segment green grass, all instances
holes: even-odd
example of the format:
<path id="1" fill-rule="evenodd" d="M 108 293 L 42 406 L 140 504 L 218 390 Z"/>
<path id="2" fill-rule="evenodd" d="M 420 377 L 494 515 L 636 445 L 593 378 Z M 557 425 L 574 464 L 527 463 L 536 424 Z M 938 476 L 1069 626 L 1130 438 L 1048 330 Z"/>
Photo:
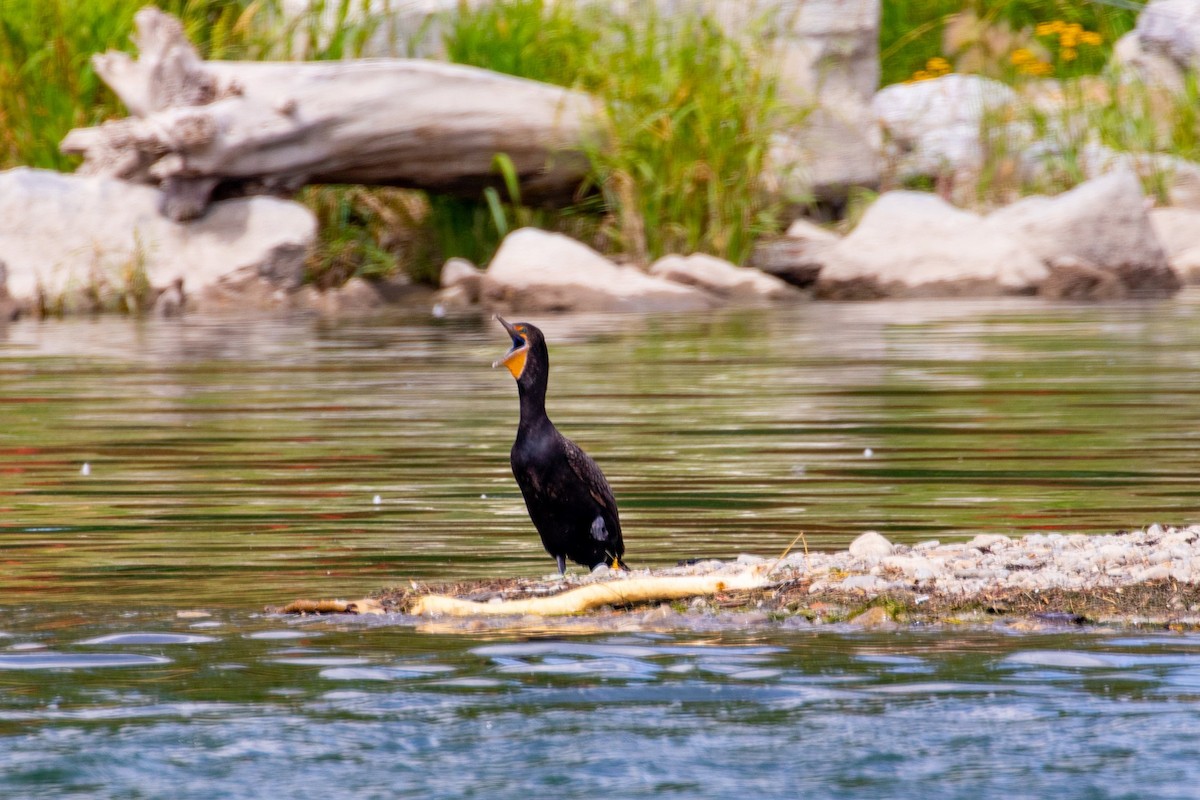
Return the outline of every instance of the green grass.
<path id="1" fill-rule="evenodd" d="M 123 113 L 120 103 L 96 75 L 89 62 L 92 54 L 114 49 L 132 51 L 133 16 L 146 0 L 4 0 L 0 23 L 0 168 L 24 165 L 69 171 L 75 162 L 58 152 L 58 144 L 71 128 L 94 125 Z M 182 19 L 189 36 L 205 57 L 241 56 L 252 48 L 255 31 L 250 21 L 262 4 L 237 0 L 168 0 L 157 5 Z"/>
<path id="2" fill-rule="evenodd" d="M 588 207 L 568 210 L 575 219 L 590 212 L 598 217 L 598 237 L 614 249 L 643 261 L 670 252 L 708 252 L 741 262 L 748 254 L 756 234 L 776 228 L 776 208 L 758 188 L 770 135 L 783 120 L 783 109 L 776 100 L 773 67 L 753 52 L 754 30 L 740 40 L 727 35 L 708 18 L 685 13 L 667 18 L 644 4 L 628 16 L 614 16 L 602 4 L 509 0 L 457 18 L 446 38 L 448 56 L 454 61 L 579 89 L 602 99 L 608 114 L 608 140 L 589 154 L 592 166 L 590 184 L 601 196 Z"/>
<path id="3" fill-rule="evenodd" d="M 90 62 L 92 54 L 115 49 L 133 53 L 134 16 L 147 0 L 4 0 L 0 16 L 0 169 L 23 165 L 66 171 L 74 170 L 78 160 L 59 153 L 58 144 L 71 128 L 91 126 L 126 114 L 120 102 L 95 74 Z M 309 60 L 337 59 L 357 55 L 376 22 L 368 16 L 355 23 L 350 12 L 366 5 L 364 0 L 331 0 L 315 3 L 310 14 L 283 26 L 277 0 L 160 0 L 156 5 L 181 19 L 188 37 L 204 58 L 253 60 L 269 56 L 285 58 L 301 54 Z M 380 209 L 404 210 L 407 202 L 398 202 L 391 190 L 366 190 L 359 187 L 323 187 L 306 191 L 302 197 L 321 220 L 318 247 L 308 266 L 310 278 L 321 285 L 334 285 L 353 275 L 375 277 L 396 272 L 404 254 L 415 260 L 413 247 L 398 248 L 383 219 Z"/>
<path id="4" fill-rule="evenodd" d="M 435 281 L 443 259 L 459 255 L 484 264 L 508 231 L 526 224 L 564 232 L 606 251 L 645 261 L 669 252 L 708 252 L 741 262 L 761 234 L 778 230 L 781 201 L 759 190 L 771 133 L 802 118 L 806 110 L 784 108 L 777 98 L 774 73 L 754 29 L 732 38 L 710 20 L 686 13 L 667 17 L 640 3 L 628 17 L 612 14 L 605 4 L 568 0 L 499 0 L 448 22 L 444 41 L 450 60 L 587 91 L 602 100 L 608 116 L 607 142 L 589 153 L 592 173 L 569 209 L 532 208 L 523 205 L 502 157 L 497 159 L 497 187 L 468 200 L 365 187 L 310 187 L 300 195 L 321 221 L 319 246 L 309 265 L 309 279 L 320 286 L 336 285 L 351 276 L 382 277 L 403 268 L 419 280 Z M 22 164 L 69 171 L 75 164 L 57 150 L 66 131 L 124 115 L 119 102 L 90 69 L 91 54 L 114 48 L 132 51 L 132 17 L 146 0 L 0 0 L 0 169 Z M 1124 0 L 891 0 L 882 4 L 880 47 L 883 84 L 911 79 L 940 57 L 949 69 L 971 68 L 1018 85 L 1030 78 L 1013 55 L 1024 48 L 1055 77 L 1069 79 L 1103 72 L 1115 40 L 1132 27 L 1137 12 Z M 352 58 L 375 28 L 373 19 L 350 13 L 365 8 L 365 0 L 329 0 L 284 30 L 278 0 L 160 0 L 159 6 L 179 17 L 204 58 Z M 1085 134 L 1121 151 L 1167 153 L 1200 159 L 1200 92 L 1193 80 L 1179 97 L 1112 86 L 1099 101 L 1068 79 L 1068 115 L 1086 118 Z M 1052 186 L 1014 184 L 1012 147 L 994 136 L 986 142 L 991 156 L 977 189 L 981 201 L 992 202 L 1030 191 L 1062 189 L 1081 178 L 1076 156 L 1086 140 L 1075 125 L 1050 172 Z M 1039 23 L 1075 24 L 1095 37 L 1074 46 Z M 1062 130 L 1062 121 L 1023 111 L 1040 131 Z M 973 15 L 971 33 L 946 37 L 966 11 Z"/>

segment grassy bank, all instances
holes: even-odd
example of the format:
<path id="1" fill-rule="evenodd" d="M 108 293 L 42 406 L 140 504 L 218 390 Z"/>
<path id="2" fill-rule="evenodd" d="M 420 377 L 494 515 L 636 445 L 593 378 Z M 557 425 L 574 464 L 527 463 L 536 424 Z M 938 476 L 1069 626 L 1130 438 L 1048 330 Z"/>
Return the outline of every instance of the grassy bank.
<path id="1" fill-rule="evenodd" d="M 453 255 L 486 261 L 506 231 L 524 223 L 570 232 L 610 252 L 629 254 L 642 261 L 671 251 L 707 251 L 742 261 L 759 233 L 777 228 L 775 209 L 757 187 L 772 123 L 777 117 L 772 69 L 706 19 L 692 15 L 665 17 L 649 9 L 619 20 L 599 6 L 537 0 L 510 0 L 457 20 L 447 30 L 445 46 L 451 60 L 585 90 L 603 99 L 611 116 L 610 147 L 592 153 L 593 174 L 572 208 L 549 210 L 525 208 L 515 190 L 491 191 L 472 201 L 425 197 L 417 193 L 344 187 L 309 188 L 301 197 L 321 219 L 321 247 L 310 265 L 310 279 L 331 286 L 352 275 L 381 276 L 403 268 L 422 280 L 433 279 L 442 260 Z M 5 17 L 0 56 L 0 166 L 25 164 L 68 171 L 75 165 L 56 150 L 66 131 L 123 114 L 118 102 L 90 70 L 90 54 L 114 48 L 131 50 L 132 18 L 142 0 L 27 3 Z M 277 5 L 259 0 L 178 0 L 159 4 L 182 19 L 204 58 L 255 58 L 280 52 L 280 41 L 304 41 L 300 49 L 315 58 L 352 56 L 374 22 L 346 13 L 358 6 L 344 0 L 281 31 Z M 317 20 L 324 18 L 325 35 L 318 35 Z"/>
<path id="2" fill-rule="evenodd" d="M 308 268 L 310 281 L 333 286 L 352 276 L 381 277 L 403 270 L 419 280 L 434 281 L 443 259 L 456 255 L 484 263 L 507 231 L 528 224 L 569 233 L 605 251 L 643 262 L 668 252 L 708 252 L 743 262 L 759 236 L 780 229 L 781 200 L 759 191 L 771 132 L 800 121 L 807 110 L 785 107 L 777 99 L 773 64 L 762 55 L 761 31 L 747 30 L 734 37 L 699 15 L 659 15 L 650 3 L 636 4 L 630 15 L 613 14 L 607 5 L 574 0 L 500 0 L 473 13 L 454 17 L 442 31 L 449 60 L 588 91 L 604 101 L 610 123 L 607 146 L 592 153 L 590 178 L 569 209 L 527 208 L 497 159 L 498 187 L 470 200 L 426 196 L 422 193 L 357 187 L 309 187 L 299 197 L 319 216 L 322 241 Z M 1002 202 L 1022 193 L 1066 188 L 1079 179 L 1078 154 L 1092 140 L 1125 152 L 1171 154 L 1200 159 L 1196 85 L 1192 82 L 1181 95 L 1135 91 L 1104 76 L 1116 40 L 1134 25 L 1138 3 L 1125 0 L 1080 3 L 1057 0 L 899 0 L 882 3 L 880 43 L 882 83 L 921 80 L 956 71 L 986 75 L 1021 88 L 1047 77 L 1063 79 L 1064 105 L 1053 113 L 1031 107 L 988 122 L 987 163 L 974 188 L 980 203 Z M 89 56 L 108 49 L 131 49 L 132 16 L 145 0 L 18 0 L 6 4 L 0 29 L 0 168 L 24 164 L 68 171 L 75 165 L 56 148 L 68 130 L 124 114 L 119 103 L 90 69 Z M 159 6 L 183 19 L 189 36 L 205 58 L 354 57 L 375 27 L 364 0 L 328 0 L 285 26 L 278 0 L 160 0 Z M 1021 180 L 1012 164 L 1021 146 L 1002 133 L 1014 113 L 1025 114 L 1027 126 L 1058 140 L 1040 184 Z"/>

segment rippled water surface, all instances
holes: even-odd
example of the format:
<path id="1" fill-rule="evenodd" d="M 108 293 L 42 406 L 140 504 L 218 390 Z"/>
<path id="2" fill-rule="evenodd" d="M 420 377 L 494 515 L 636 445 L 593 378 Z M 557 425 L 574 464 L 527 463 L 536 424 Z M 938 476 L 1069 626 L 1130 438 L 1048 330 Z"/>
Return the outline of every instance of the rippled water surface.
<path id="1" fill-rule="evenodd" d="M 300 597 L 361 595 L 399 581 L 545 574 L 553 568 L 529 523 L 506 461 L 518 414 L 511 377 L 489 366 L 508 346 L 498 325 L 478 319 L 439 322 L 418 314 L 370 322 L 103 319 L 11 324 L 0 336 L 0 797 L 596 797 L 838 796 L 1195 797 L 1200 780 L 1200 641 L 1194 635 L 925 630 L 883 634 L 769 625 L 753 632 L 569 636 L 431 633 L 406 622 L 289 621 L 260 614 L 262 607 Z M 1091 532 L 1200 519 L 1200 295 L 1162 304 L 1054 307 L 1034 302 L 850 304 L 698 317 L 569 317 L 538 319 L 552 344 L 551 417 L 603 465 L 618 496 L 632 565 L 666 565 L 685 558 L 777 554 L 803 530 L 810 547 L 841 547 L 868 527 L 901 541 L 1038 531 Z"/>
<path id="2" fill-rule="evenodd" d="M 935 631 L 872 635 L 841 630 L 772 629 L 762 634 L 608 635 L 563 640 L 427 634 L 398 626 L 217 616 L 195 624 L 146 613 L 96 623 L 21 613 L 9 620 L 0 662 L 0 797 L 174 798 L 657 797 L 1194 798 L 1200 782 L 1200 637 L 1184 635 L 1006 634 L 986 631 Z"/>

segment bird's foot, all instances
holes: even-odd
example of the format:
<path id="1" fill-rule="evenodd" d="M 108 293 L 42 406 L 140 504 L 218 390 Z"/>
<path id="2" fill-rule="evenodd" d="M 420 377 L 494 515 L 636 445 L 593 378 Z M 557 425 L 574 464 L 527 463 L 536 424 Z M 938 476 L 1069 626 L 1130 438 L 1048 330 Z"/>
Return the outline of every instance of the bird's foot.
<path id="1" fill-rule="evenodd" d="M 560 576 L 565 574 L 566 564 L 566 559 L 564 555 L 557 555 L 556 558 L 557 565 Z"/>

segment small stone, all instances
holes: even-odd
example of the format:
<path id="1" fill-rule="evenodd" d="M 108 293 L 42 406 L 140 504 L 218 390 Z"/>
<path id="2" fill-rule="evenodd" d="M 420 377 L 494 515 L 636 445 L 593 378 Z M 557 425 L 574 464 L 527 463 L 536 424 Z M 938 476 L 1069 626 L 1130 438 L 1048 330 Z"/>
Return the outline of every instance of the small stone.
<path id="1" fill-rule="evenodd" d="M 1107 545 L 1100 548 L 1098 554 L 1101 560 L 1110 563 L 1120 564 L 1125 562 L 1126 557 L 1128 553 L 1128 548 L 1122 545 Z"/>
<path id="2" fill-rule="evenodd" d="M 853 575 L 846 578 L 839 584 L 839 588 L 844 591 L 859 591 L 871 594 L 876 594 L 885 590 L 889 587 L 888 582 L 876 576 L 870 575 Z"/>
<path id="3" fill-rule="evenodd" d="M 867 531 L 855 539 L 850 545 L 848 549 L 851 556 L 858 558 L 874 556 L 880 557 L 891 555 L 895 549 L 887 539 L 877 532 L 873 531 Z"/>
<path id="4" fill-rule="evenodd" d="M 1132 579 L 1132 583 L 1138 583 L 1156 580 L 1165 580 L 1169 578 L 1171 574 L 1171 569 L 1166 565 L 1160 564 L 1142 570 L 1134 575 Z"/>
<path id="5" fill-rule="evenodd" d="M 180 619 L 199 619 L 208 618 L 212 616 L 210 612 L 199 610 L 181 610 L 176 613 L 176 617 Z"/>
<path id="6" fill-rule="evenodd" d="M 867 629 L 880 630 L 891 630 L 898 627 L 897 623 L 892 619 L 886 608 L 879 606 L 874 606 L 854 617 L 850 621 Z"/>
<path id="7" fill-rule="evenodd" d="M 1006 545 L 1012 542 L 1009 536 L 990 534 L 981 534 L 976 536 L 969 542 L 967 546 L 982 551 L 988 551 L 992 550 L 998 545 Z"/>

